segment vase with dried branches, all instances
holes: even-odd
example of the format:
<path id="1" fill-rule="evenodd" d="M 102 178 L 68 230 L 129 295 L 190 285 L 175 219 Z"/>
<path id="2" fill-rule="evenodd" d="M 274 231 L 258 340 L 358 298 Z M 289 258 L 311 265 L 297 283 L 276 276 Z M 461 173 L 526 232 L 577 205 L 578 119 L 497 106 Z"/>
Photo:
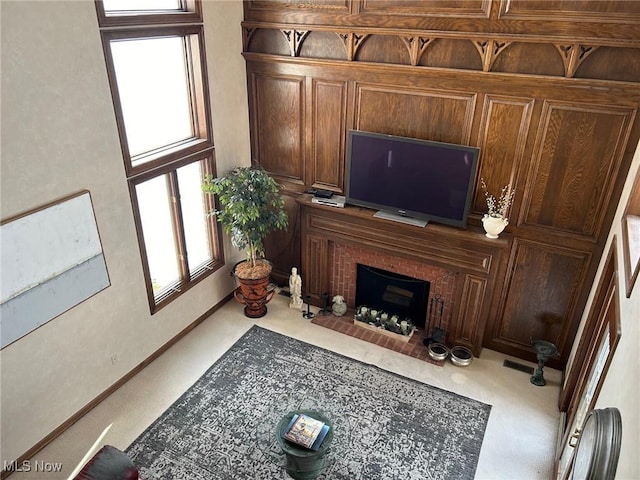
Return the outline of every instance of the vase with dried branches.
<path id="1" fill-rule="evenodd" d="M 494 239 L 498 238 L 500 233 L 505 229 L 509 222 L 508 217 L 509 209 L 513 202 L 515 190 L 510 183 L 504 186 L 501 191 L 500 195 L 497 199 L 494 195 L 489 192 L 486 184 L 483 178 L 481 178 L 481 186 L 484 192 L 487 204 L 488 211 L 484 216 L 482 220 L 487 237 Z"/>

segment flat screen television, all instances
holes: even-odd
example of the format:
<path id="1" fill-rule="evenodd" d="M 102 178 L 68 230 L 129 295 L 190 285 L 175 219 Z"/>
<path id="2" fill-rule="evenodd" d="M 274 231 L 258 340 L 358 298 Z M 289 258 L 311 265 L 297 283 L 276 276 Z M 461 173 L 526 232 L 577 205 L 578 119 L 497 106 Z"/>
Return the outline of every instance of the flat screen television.
<path id="1" fill-rule="evenodd" d="M 348 136 L 346 203 L 380 210 L 376 216 L 423 226 L 429 221 L 460 227 L 466 227 L 476 178 L 479 148 L 355 130 L 350 130 Z"/>

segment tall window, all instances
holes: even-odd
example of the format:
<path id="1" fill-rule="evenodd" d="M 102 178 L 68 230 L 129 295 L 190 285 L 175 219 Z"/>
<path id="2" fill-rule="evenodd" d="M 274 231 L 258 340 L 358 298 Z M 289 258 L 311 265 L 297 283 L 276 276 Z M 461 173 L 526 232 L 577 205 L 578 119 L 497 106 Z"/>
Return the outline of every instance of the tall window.
<path id="1" fill-rule="evenodd" d="M 203 32 L 199 0 L 97 0 L 96 4 L 115 113 L 136 224 L 151 311 L 154 312 L 223 265 L 219 230 L 211 217 L 206 215 L 213 207 L 212 198 L 202 193 L 201 186 L 205 175 L 215 175 L 214 145 L 211 130 Z"/>

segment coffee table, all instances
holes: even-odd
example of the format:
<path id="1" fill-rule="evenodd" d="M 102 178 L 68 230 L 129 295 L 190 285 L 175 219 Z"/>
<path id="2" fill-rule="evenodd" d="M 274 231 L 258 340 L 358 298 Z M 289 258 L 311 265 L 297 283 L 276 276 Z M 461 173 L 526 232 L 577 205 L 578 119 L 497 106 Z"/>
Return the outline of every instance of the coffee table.
<path id="1" fill-rule="evenodd" d="M 314 479 L 321 474 L 326 466 L 326 457 L 333 439 L 333 426 L 330 420 L 321 412 L 314 410 L 296 410 L 288 413 L 278 422 L 276 429 L 276 437 L 279 444 L 285 455 L 285 468 L 288 474 L 296 480 L 309 480 Z M 282 435 L 295 414 L 304 414 L 328 424 L 330 428 L 320 448 L 316 451 L 300 446 L 283 438 Z"/>

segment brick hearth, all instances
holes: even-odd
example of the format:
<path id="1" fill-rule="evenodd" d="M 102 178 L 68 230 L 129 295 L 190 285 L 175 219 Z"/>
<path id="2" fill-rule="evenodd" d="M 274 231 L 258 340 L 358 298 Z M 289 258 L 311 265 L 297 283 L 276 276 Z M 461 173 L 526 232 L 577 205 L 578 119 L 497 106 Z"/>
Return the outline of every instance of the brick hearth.
<path id="1" fill-rule="evenodd" d="M 458 287 L 458 274 L 437 266 L 358 247 L 331 242 L 329 250 L 330 284 L 330 298 L 336 295 L 343 295 L 350 310 L 342 317 L 317 315 L 311 322 L 366 341 L 440 366 L 444 362 L 434 362 L 428 355 L 427 349 L 423 343 L 423 339 L 431 334 L 433 327 L 438 326 L 447 332 L 453 313 L 453 303 Z M 428 306 L 437 294 L 444 302 L 441 322 L 439 325 L 436 318 L 431 321 L 428 308 L 425 329 L 418 329 L 408 343 L 402 342 L 353 324 L 353 312 L 355 308 L 355 288 L 357 263 L 430 282 Z"/>
<path id="2" fill-rule="evenodd" d="M 383 347 L 436 365 L 443 365 L 445 362 L 436 362 L 429 357 L 427 348 L 423 345 L 423 340 L 425 336 L 423 330 L 417 330 L 412 337 L 409 342 L 403 342 L 358 326 L 353 323 L 353 311 L 349 310 L 343 317 L 337 317 L 333 314 L 325 315 L 317 314 L 312 320 L 313 323 L 342 333 Z"/>

